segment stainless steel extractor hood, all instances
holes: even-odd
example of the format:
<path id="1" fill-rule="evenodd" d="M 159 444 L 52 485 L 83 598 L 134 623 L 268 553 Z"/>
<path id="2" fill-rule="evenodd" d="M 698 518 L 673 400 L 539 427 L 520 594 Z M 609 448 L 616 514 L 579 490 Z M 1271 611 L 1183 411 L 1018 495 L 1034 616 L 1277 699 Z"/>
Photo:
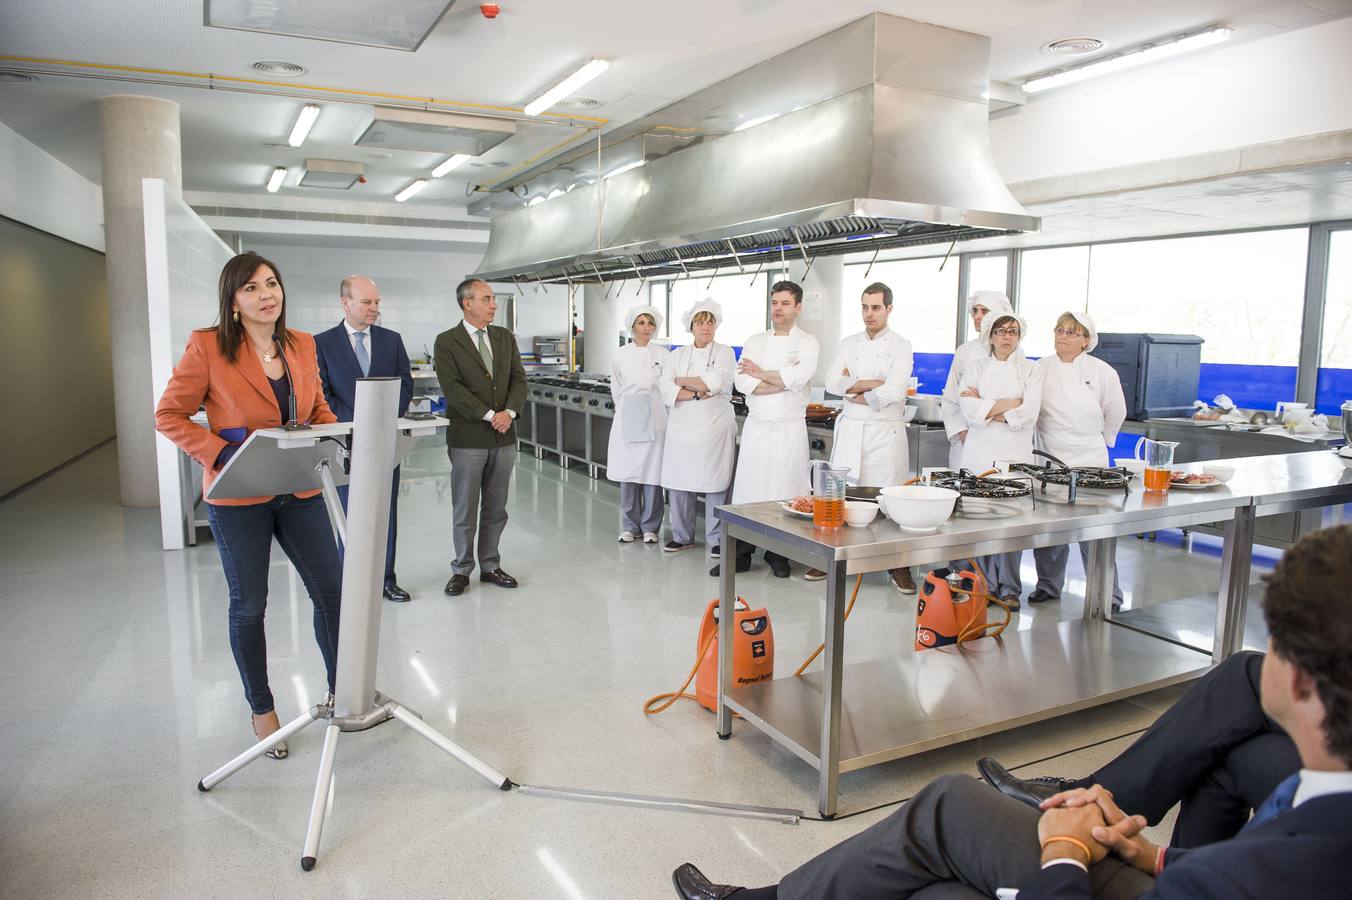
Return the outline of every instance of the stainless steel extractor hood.
<path id="1" fill-rule="evenodd" d="M 987 106 L 989 42 L 986 37 L 874 13 L 739 74 L 645 120 L 644 127 L 656 128 L 702 97 L 717 98 L 722 107 L 753 102 L 749 89 L 773 95 L 776 72 L 786 81 L 813 76 L 821 91 L 767 121 L 704 140 L 534 205 L 498 214 L 492 221 L 489 246 L 478 276 L 492 281 L 524 278 L 554 281 L 633 278 L 728 266 L 752 268 L 766 261 L 961 240 L 1038 229 L 1038 222 L 1012 197 L 995 168 L 988 137 Z"/>

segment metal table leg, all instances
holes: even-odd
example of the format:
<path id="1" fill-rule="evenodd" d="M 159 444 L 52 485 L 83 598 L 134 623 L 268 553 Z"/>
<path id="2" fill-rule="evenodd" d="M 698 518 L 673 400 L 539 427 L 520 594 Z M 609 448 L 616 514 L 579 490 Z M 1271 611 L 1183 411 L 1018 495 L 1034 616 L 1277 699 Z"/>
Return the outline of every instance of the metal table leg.
<path id="1" fill-rule="evenodd" d="M 1111 612 L 1113 579 L 1115 571 L 1116 538 L 1107 538 L 1090 542 L 1090 548 L 1086 562 L 1086 589 L 1083 618 L 1101 620 L 1110 618 Z"/>
<path id="2" fill-rule="evenodd" d="M 832 818 L 836 815 L 840 756 L 840 733 L 842 713 L 842 684 L 846 563 L 833 561 L 825 565 L 827 573 L 825 614 L 821 741 L 819 755 L 819 810 L 824 818 Z"/>
<path id="3" fill-rule="evenodd" d="M 735 572 L 739 541 L 732 535 L 730 525 L 725 531 L 720 562 L 720 585 L 718 675 L 718 713 L 717 732 L 720 738 L 727 739 L 731 734 L 732 713 L 725 703 L 726 692 L 732 688 L 733 625 L 735 617 Z"/>
<path id="4" fill-rule="evenodd" d="M 1247 610 L 1247 591 L 1251 574 L 1252 554 L 1256 516 L 1254 507 L 1248 506 L 1236 509 L 1234 517 L 1225 524 L 1220 586 L 1212 655 L 1214 662 L 1220 662 L 1242 648 Z"/>

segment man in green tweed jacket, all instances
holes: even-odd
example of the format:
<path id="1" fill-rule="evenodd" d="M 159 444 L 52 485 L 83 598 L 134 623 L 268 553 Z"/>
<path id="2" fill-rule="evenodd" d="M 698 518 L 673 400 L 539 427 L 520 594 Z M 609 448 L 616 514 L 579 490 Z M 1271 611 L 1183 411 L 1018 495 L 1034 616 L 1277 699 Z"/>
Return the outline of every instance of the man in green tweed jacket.
<path id="1" fill-rule="evenodd" d="M 492 325 L 497 305 L 493 291 L 484 281 L 469 279 L 457 286 L 456 296 L 464 321 L 437 336 L 434 352 L 435 369 L 447 404 L 447 446 L 452 468 L 453 539 L 455 555 L 445 593 L 454 596 L 464 592 L 477 562 L 481 581 L 512 589 L 519 583 L 500 567 L 499 541 L 508 519 L 506 504 L 516 449 L 515 421 L 526 401 L 527 383 L 514 336 L 510 330 Z"/>

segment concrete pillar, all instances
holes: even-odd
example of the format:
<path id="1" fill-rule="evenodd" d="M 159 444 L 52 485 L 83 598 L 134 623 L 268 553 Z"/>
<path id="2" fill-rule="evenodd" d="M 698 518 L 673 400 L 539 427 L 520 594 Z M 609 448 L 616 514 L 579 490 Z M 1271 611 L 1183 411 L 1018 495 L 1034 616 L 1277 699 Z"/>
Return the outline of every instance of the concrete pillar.
<path id="1" fill-rule="evenodd" d="M 853 329 L 847 332 L 842 330 L 840 310 L 843 302 L 844 256 L 817 256 L 804 278 L 806 263 L 789 261 L 789 278 L 799 283 L 804 289 L 803 310 L 797 324 L 818 339 L 821 349 L 814 385 L 824 385 L 826 370 L 845 335 L 859 329 Z"/>
<path id="2" fill-rule="evenodd" d="M 148 321 L 142 178 L 161 178 L 173 194 L 182 191 L 179 105 L 170 101 L 150 97 L 113 95 L 99 100 L 102 141 L 102 180 L 106 260 L 121 501 L 125 506 L 152 507 L 159 505 L 153 409 L 158 398 L 152 396 Z"/>
<path id="3" fill-rule="evenodd" d="M 616 299 L 618 285 L 612 287 L 607 298 L 605 285 L 586 284 L 583 288 L 583 319 L 585 323 L 585 370 L 592 374 L 608 374 L 611 370 L 615 354 L 619 346 L 619 333 L 624 330 L 623 319 L 625 310 L 639 302 L 641 298 L 635 295 L 632 283 L 622 300 Z"/>

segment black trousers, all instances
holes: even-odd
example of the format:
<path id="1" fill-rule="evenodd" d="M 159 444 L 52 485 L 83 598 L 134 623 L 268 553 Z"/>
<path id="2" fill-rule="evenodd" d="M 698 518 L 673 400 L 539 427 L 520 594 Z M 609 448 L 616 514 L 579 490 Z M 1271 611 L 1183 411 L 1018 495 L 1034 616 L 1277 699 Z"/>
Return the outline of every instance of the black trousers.
<path id="1" fill-rule="evenodd" d="M 744 563 L 742 565 L 749 565 L 755 552 L 758 548 L 754 545 L 740 540 L 738 546 L 737 560 Z M 788 562 L 787 558 L 770 550 L 766 549 L 764 552 L 764 558 L 767 564 L 771 564 L 776 560 Z"/>
<path id="2" fill-rule="evenodd" d="M 1182 803 L 1171 844 L 1178 847 L 1196 847 L 1233 837 L 1278 783 L 1301 768 L 1294 742 L 1262 710 L 1260 693 L 1263 653 L 1241 652 L 1221 663 L 1193 687 L 1124 752 L 1081 784 L 1100 783 L 1113 792 L 1120 809 L 1145 816 L 1153 826 L 1176 804 Z"/>

